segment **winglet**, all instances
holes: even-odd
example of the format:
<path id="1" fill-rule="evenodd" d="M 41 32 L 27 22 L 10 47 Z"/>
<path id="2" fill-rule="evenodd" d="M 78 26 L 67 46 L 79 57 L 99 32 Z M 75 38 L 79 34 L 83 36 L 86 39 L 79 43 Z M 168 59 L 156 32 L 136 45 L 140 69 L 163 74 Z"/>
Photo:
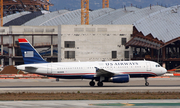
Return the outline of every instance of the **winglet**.
<path id="1" fill-rule="evenodd" d="M 20 45 L 22 56 L 23 56 L 24 64 L 28 64 L 41 63 L 46 63 L 48 62 L 44 60 L 41 56 L 34 48 L 29 42 L 27 39 L 23 38 L 19 38 L 18 40 Z"/>

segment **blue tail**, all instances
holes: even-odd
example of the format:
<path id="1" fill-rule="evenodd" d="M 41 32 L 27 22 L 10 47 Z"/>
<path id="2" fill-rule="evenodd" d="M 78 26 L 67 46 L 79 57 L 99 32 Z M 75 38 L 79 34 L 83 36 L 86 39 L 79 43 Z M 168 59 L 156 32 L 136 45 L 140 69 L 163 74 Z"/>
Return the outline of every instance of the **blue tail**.
<path id="1" fill-rule="evenodd" d="M 19 38 L 21 39 L 18 39 L 20 45 L 22 56 L 23 56 L 24 64 L 28 64 L 41 63 L 48 63 L 48 62 L 44 60 L 41 56 L 34 48 L 29 42 L 28 40 L 24 38 Z"/>

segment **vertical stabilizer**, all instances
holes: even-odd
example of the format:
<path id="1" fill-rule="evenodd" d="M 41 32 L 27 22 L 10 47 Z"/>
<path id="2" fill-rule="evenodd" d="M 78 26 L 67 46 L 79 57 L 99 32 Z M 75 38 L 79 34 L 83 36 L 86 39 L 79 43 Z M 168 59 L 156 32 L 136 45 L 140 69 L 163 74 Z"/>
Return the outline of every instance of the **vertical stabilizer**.
<path id="1" fill-rule="evenodd" d="M 46 63 L 48 62 L 44 60 L 41 56 L 34 48 L 29 42 L 28 40 L 24 38 L 19 38 L 21 39 L 18 39 L 21 50 L 22 56 L 23 56 L 24 64 L 28 64 L 41 63 Z"/>

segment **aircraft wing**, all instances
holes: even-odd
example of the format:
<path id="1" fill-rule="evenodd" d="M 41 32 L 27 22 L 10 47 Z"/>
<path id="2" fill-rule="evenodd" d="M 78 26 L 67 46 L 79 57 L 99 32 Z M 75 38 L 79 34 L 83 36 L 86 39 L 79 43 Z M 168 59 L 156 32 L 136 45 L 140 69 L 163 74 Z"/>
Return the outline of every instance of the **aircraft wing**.
<path id="1" fill-rule="evenodd" d="M 96 67 L 95 66 L 96 70 L 96 77 L 102 76 L 105 77 L 110 77 L 115 75 L 115 73 L 104 69 L 100 69 Z"/>

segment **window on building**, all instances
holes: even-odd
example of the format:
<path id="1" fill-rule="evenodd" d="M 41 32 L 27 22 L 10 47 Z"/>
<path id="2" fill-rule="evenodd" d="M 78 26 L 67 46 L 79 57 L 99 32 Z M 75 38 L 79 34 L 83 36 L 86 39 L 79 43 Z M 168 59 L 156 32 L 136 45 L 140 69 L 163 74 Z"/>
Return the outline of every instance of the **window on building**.
<path id="1" fill-rule="evenodd" d="M 112 51 L 112 58 L 117 58 L 117 51 Z"/>
<path id="2" fill-rule="evenodd" d="M 125 34 L 118 34 L 121 36 L 125 36 Z"/>
<path id="3" fill-rule="evenodd" d="M 122 38 L 121 42 L 123 46 L 124 45 L 126 44 L 126 38 Z"/>
<path id="4" fill-rule="evenodd" d="M 75 41 L 65 41 L 64 44 L 65 48 L 75 48 Z"/>
<path id="5" fill-rule="evenodd" d="M 127 58 L 129 58 L 129 51 L 125 51 L 124 53 L 124 57 Z"/>
<path id="6" fill-rule="evenodd" d="M 74 34 L 74 36 L 79 36 L 81 34 Z"/>
<path id="7" fill-rule="evenodd" d="M 65 58 L 67 59 L 71 59 L 75 58 L 75 51 L 65 51 Z"/>
<path id="8" fill-rule="evenodd" d="M 129 45 L 128 47 L 125 47 L 125 49 L 129 49 Z"/>

